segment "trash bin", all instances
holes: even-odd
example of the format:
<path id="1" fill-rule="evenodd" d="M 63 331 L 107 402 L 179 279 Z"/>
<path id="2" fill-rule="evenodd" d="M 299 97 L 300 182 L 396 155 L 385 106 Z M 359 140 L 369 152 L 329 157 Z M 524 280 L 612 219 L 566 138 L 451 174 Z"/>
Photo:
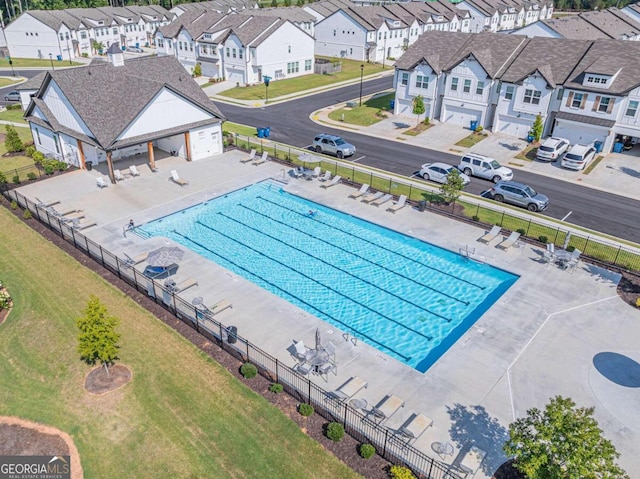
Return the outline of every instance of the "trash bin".
<path id="1" fill-rule="evenodd" d="M 621 153 L 623 150 L 624 144 L 620 142 L 616 142 L 614 145 L 613 150 L 614 153 Z"/>
<path id="2" fill-rule="evenodd" d="M 263 128 L 257 128 L 257 134 L 258 138 L 264 138 L 265 129 Z"/>
<path id="3" fill-rule="evenodd" d="M 140 48 L 140 44 L 138 41 L 135 45 L 136 48 Z"/>
<path id="4" fill-rule="evenodd" d="M 270 136 L 270 127 L 266 127 L 265 129 L 264 127 L 264 137 L 267 138 Z"/>
<path id="5" fill-rule="evenodd" d="M 594 143 L 594 147 L 596 151 L 596 153 L 601 153 L 603 148 L 603 142 L 601 141 L 595 141 Z"/>
<path id="6" fill-rule="evenodd" d="M 426 208 L 426 200 L 420 200 L 418 204 L 418 210 L 422 212 L 424 212 Z"/>
<path id="7" fill-rule="evenodd" d="M 227 341 L 229 344 L 233 344 L 237 342 L 237 327 L 233 326 L 229 326 L 227 329 Z"/>
<path id="8" fill-rule="evenodd" d="M 393 100 L 390 100 L 389 105 L 390 109 L 393 110 L 394 110 L 395 106 L 395 100 L 391 99 Z"/>
<path id="9" fill-rule="evenodd" d="M 528 143 L 532 143 L 534 140 L 534 136 L 532 135 L 528 135 L 527 137 L 527 141 Z"/>
<path id="10" fill-rule="evenodd" d="M 56 56 L 57 60 L 58 61 L 62 61 L 62 55 L 58 55 Z"/>
<path id="11" fill-rule="evenodd" d="M 86 169 L 89 171 L 91 171 L 93 166 L 93 163 L 89 161 L 89 162 L 86 163 Z"/>
<path id="12" fill-rule="evenodd" d="M 470 121 L 470 130 L 475 131 L 478 125 L 478 121 Z"/>
<path id="13" fill-rule="evenodd" d="M 126 51 L 126 46 L 122 46 L 121 49 L 123 52 Z"/>

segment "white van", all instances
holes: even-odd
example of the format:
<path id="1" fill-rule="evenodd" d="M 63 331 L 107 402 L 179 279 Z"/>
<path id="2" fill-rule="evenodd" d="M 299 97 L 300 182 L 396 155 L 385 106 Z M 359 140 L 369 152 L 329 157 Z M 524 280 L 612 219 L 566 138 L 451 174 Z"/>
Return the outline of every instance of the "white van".
<path id="1" fill-rule="evenodd" d="M 472 153 L 464 154 L 457 168 L 468 176 L 475 176 L 487 179 L 494 182 L 510 180 L 513 178 L 513 174 L 512 170 L 501 165 L 495 159 L 478 154 Z"/>

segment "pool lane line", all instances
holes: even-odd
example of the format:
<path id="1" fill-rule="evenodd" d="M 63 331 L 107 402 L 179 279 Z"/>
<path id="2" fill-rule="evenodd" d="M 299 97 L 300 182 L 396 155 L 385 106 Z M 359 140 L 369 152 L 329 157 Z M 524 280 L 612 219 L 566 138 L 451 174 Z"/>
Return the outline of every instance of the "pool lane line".
<path id="1" fill-rule="evenodd" d="M 357 333 L 359 337 L 368 339 L 370 342 L 378 345 L 384 349 L 395 354 L 408 363 L 412 358 L 412 356 L 407 356 L 392 348 L 380 342 L 368 335 L 356 329 L 352 326 L 337 318 L 319 309 L 312 304 L 269 281 L 265 278 L 249 270 L 232 260 L 211 249 L 189 237 L 180 233 L 176 230 L 172 230 L 173 233 L 187 241 L 196 245 L 204 250 L 209 252 L 216 256 L 221 258 L 238 268 L 245 271 L 250 275 L 260 278 L 264 282 L 281 291 L 286 295 L 294 298 L 311 309 L 329 318 L 342 326 L 347 330 L 353 333 Z M 432 337 L 424 337 L 431 342 Z M 235 240 L 231 239 L 232 241 L 236 242 Z"/>
<path id="2" fill-rule="evenodd" d="M 355 275 L 310 253 L 294 248 L 282 240 L 274 236 L 264 232 L 245 223 L 218 211 L 218 214 L 229 220 L 241 225 L 259 234 L 261 234 L 294 250 L 298 254 L 303 254 L 341 272 L 352 277 L 357 281 L 367 284 L 383 293 L 390 295 L 401 301 L 411 305 L 432 315 L 440 318 L 450 323 L 453 320 L 406 299 L 375 284 L 370 281 Z M 277 261 L 281 264 L 301 274 L 306 276 L 305 274 L 291 266 L 286 266 L 284 263 Z M 389 319 L 387 316 L 380 313 L 369 308 L 372 312 Z M 210 227 L 198 220 L 197 223 L 209 229 Z M 357 303 L 368 308 L 368 307 L 358 301 Z M 319 280 L 313 280 L 321 284 Z"/>
<path id="3" fill-rule="evenodd" d="M 431 341 L 434 337 L 426 335 L 420 331 L 414 329 L 378 311 L 363 303 L 352 298 L 330 286 L 325 284 L 303 272 L 243 242 L 228 235 L 221 231 L 202 223 L 199 220 L 195 222 L 207 229 L 233 241 L 256 253 L 261 255 L 278 264 L 323 287 L 344 298 L 353 303 L 354 303 L 378 316 L 386 319 L 409 331 L 425 338 Z M 250 227 L 232 218 L 227 218 L 258 233 L 268 236 L 256 229 Z M 435 316 L 441 316 L 424 308 L 417 306 L 420 309 Z M 286 245 L 284 242 L 274 237 L 274 240 Z M 442 318 L 450 323 L 450 319 L 443 317 Z M 299 250 L 296 250 L 297 253 L 305 253 Z M 222 213 L 218 212 L 218 214 L 223 215 Z"/>
<path id="4" fill-rule="evenodd" d="M 298 232 L 313 239 L 340 250 L 348 254 L 356 257 L 370 264 L 383 269 L 390 273 L 401 277 L 413 283 L 416 283 L 440 295 L 468 306 L 470 302 L 455 297 L 432 287 L 426 284 L 409 277 L 401 273 L 388 268 L 365 257 L 321 238 L 308 233 L 298 228 L 249 207 L 242 204 L 237 205 L 241 207 L 265 218 L 270 221 L 272 221 Z"/>
<path id="5" fill-rule="evenodd" d="M 433 270 L 457 280 L 478 288 L 482 290 L 486 290 L 486 287 L 456 276 L 452 274 L 429 265 L 401 253 L 388 248 L 382 245 L 366 239 L 360 236 L 357 236 L 350 232 L 328 223 L 318 220 L 318 216 L 315 214 L 314 219 L 320 223 L 331 228 L 339 231 L 345 234 L 385 250 L 415 263 Z M 260 199 L 273 205 L 302 216 L 307 216 L 305 214 L 294 211 L 284 206 L 258 195 L 255 199 Z"/>

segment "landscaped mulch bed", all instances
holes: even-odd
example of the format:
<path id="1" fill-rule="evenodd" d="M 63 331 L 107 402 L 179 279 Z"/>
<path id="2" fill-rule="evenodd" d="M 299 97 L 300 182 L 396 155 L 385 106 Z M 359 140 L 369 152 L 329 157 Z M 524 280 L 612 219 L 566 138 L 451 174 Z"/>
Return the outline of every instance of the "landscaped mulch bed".
<path id="1" fill-rule="evenodd" d="M 622 277 L 617 287 L 617 292 L 623 300 L 632 306 L 637 308 L 637 302 L 640 297 L 640 277 L 626 273 L 622 273 Z"/>
<path id="2" fill-rule="evenodd" d="M 0 423 L 0 455 L 70 455 L 69 449 L 66 443 L 60 436 L 44 433 L 34 429 L 17 425 L 5 424 Z"/>
<path id="3" fill-rule="evenodd" d="M 132 376 L 131 371 L 126 367 L 120 364 L 115 364 L 109 368 L 108 374 L 103 366 L 100 366 L 90 371 L 85 380 L 85 389 L 89 392 L 95 394 L 103 394 L 115 390 L 129 382 Z"/>

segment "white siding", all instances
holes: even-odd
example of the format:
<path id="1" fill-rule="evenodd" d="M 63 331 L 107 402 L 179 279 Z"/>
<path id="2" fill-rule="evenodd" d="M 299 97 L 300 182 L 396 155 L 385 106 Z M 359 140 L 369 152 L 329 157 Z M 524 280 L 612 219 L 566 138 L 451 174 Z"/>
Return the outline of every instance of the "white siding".
<path id="1" fill-rule="evenodd" d="M 69 102 L 55 82 L 51 81 L 43 96 L 43 100 L 51 111 L 59 123 L 73 130 L 81 132 L 88 136 L 93 136 L 93 134 L 82 120 L 79 114 L 71 108 Z"/>
<path id="2" fill-rule="evenodd" d="M 529 25 L 509 33 L 519 35 L 525 35 L 528 37 L 534 37 L 557 38 L 565 38 L 541 22 L 536 22 Z"/>
<path id="3" fill-rule="evenodd" d="M 342 11 L 337 12 L 318 23 L 315 28 L 315 53 L 318 55 L 342 58 L 346 58 L 358 61 L 366 61 L 365 50 L 365 43 L 367 42 L 366 29 Z M 375 59 L 371 58 L 369 59 L 375 62 Z"/>
<path id="4" fill-rule="evenodd" d="M 218 124 L 196 129 L 190 131 L 189 139 L 190 143 L 191 159 L 195 161 L 222 153 L 222 133 L 221 126 L 218 122 Z"/>
<path id="5" fill-rule="evenodd" d="M 487 117 L 486 117 L 488 102 L 492 81 L 477 61 L 471 58 L 459 63 L 447 76 L 447 82 L 445 88 L 441 117 L 443 121 L 455 123 L 466 127 L 470 127 L 470 121 L 477 121 L 479 126 L 487 127 Z M 481 95 L 476 94 L 480 82 L 484 82 L 484 87 Z M 452 88 L 452 78 L 458 78 L 457 89 Z M 465 93 L 465 81 L 470 81 L 469 91 Z"/>
<path id="6" fill-rule="evenodd" d="M 59 38 L 56 32 L 27 13 L 24 13 L 5 28 L 5 34 L 11 56 L 18 58 L 37 58 L 48 59 L 50 53 L 55 61 L 57 55 L 62 55 L 61 47 L 59 42 Z"/>

